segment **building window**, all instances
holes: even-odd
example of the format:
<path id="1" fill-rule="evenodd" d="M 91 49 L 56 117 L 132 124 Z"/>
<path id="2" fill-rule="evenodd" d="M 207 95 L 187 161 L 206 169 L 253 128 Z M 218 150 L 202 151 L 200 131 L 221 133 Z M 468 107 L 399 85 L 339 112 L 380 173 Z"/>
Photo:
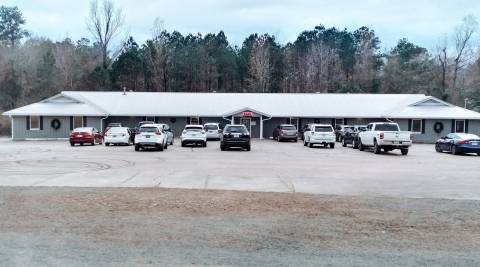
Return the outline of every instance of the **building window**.
<path id="1" fill-rule="evenodd" d="M 336 118 L 335 121 L 335 125 L 344 125 L 344 118 Z"/>
<path id="2" fill-rule="evenodd" d="M 458 133 L 464 133 L 465 131 L 465 120 L 455 120 L 455 132 Z"/>
<path id="3" fill-rule="evenodd" d="M 84 126 L 83 123 L 83 117 L 81 116 L 74 116 L 73 119 L 73 127 L 75 128 L 79 128 Z"/>
<path id="4" fill-rule="evenodd" d="M 415 133 L 422 133 L 423 128 L 423 124 L 421 119 L 412 119 L 412 124 L 411 131 Z"/>
<path id="5" fill-rule="evenodd" d="M 199 125 L 200 123 L 199 117 L 191 117 L 190 120 L 190 124 L 195 125 Z"/>
<path id="6" fill-rule="evenodd" d="M 40 117 L 38 116 L 31 116 L 30 119 L 30 130 L 40 130 Z"/>
<path id="7" fill-rule="evenodd" d="M 290 124 L 293 125 L 298 129 L 298 118 L 290 118 L 289 121 Z"/>

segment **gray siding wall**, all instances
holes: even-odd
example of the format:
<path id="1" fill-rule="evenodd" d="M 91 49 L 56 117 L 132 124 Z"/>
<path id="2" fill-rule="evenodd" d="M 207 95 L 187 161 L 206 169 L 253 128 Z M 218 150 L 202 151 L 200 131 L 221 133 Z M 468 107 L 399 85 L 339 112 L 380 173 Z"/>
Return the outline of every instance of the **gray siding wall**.
<path id="1" fill-rule="evenodd" d="M 13 140 L 34 139 L 45 139 L 68 138 L 70 131 L 71 133 L 70 124 L 70 117 L 63 117 L 43 116 L 43 130 L 27 130 L 26 124 L 27 122 L 26 116 L 13 116 Z M 101 117 L 87 117 L 87 125 L 85 126 L 94 127 L 100 129 Z M 57 119 L 60 121 L 61 125 L 59 129 L 55 129 L 51 127 L 51 123 L 53 119 Z"/>

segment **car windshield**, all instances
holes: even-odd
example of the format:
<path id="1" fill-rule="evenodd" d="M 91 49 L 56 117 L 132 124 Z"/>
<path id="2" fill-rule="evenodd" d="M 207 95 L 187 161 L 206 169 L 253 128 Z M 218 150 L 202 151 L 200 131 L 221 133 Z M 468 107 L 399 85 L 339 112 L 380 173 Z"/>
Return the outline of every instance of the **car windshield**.
<path id="1" fill-rule="evenodd" d="M 151 121 L 141 121 L 143 122 L 139 122 L 138 126 L 139 124 L 139 126 L 147 124 L 155 124 L 155 122 Z"/>
<path id="2" fill-rule="evenodd" d="M 76 133 L 85 132 L 92 132 L 92 128 L 88 128 L 84 127 L 82 128 L 77 128 L 72 131 Z"/>
<path id="3" fill-rule="evenodd" d="M 247 130 L 245 126 L 228 126 L 225 130 L 225 132 L 230 133 L 247 133 Z"/>
<path id="4" fill-rule="evenodd" d="M 383 124 L 376 124 L 375 129 L 377 131 L 399 131 L 399 128 L 397 124 L 390 124 L 387 123 Z"/>
<path id="5" fill-rule="evenodd" d="M 144 133 L 151 132 L 156 132 L 157 130 L 157 128 L 155 127 L 141 127 L 140 130 L 140 132 Z"/>
<path id="6" fill-rule="evenodd" d="M 121 133 L 125 132 L 127 128 L 119 127 L 113 127 L 109 129 L 108 132 L 109 133 Z"/>
<path id="7" fill-rule="evenodd" d="M 358 127 L 357 130 L 360 131 L 366 131 L 367 128 L 364 126 L 360 127 Z"/>
<path id="8" fill-rule="evenodd" d="M 284 130 L 296 130 L 296 127 L 294 126 L 288 125 L 286 126 L 281 126 L 281 129 Z"/>
<path id="9" fill-rule="evenodd" d="M 207 130 L 217 130 L 219 129 L 218 125 L 210 124 L 211 125 L 206 125 L 203 127 Z"/>
<path id="10" fill-rule="evenodd" d="M 315 128 L 315 132 L 332 132 L 332 128 L 329 126 L 316 126 Z"/>
<path id="11" fill-rule="evenodd" d="M 185 130 L 188 131 L 202 131 L 203 129 L 203 127 L 199 126 L 188 126 L 190 127 L 186 127 Z"/>

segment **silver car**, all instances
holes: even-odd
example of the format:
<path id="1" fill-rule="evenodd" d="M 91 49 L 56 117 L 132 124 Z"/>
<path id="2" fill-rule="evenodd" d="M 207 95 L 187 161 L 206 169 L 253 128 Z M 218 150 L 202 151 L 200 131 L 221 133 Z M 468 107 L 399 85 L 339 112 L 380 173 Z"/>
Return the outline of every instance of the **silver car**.
<path id="1" fill-rule="evenodd" d="M 207 137 L 208 140 L 215 139 L 215 140 L 219 140 L 221 137 L 221 130 L 220 128 L 219 123 L 205 123 L 204 125 L 204 129 L 206 133 Z"/>

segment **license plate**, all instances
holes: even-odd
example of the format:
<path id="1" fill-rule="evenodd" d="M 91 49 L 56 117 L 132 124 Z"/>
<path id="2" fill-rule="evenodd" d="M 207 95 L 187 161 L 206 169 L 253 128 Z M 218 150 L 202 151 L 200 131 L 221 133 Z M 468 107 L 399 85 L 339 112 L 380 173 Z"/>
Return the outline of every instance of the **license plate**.
<path id="1" fill-rule="evenodd" d="M 480 144 L 477 142 L 472 142 L 472 145 L 476 146 Z"/>
<path id="2" fill-rule="evenodd" d="M 145 138 L 150 138 L 150 135 L 146 135 Z"/>
<path id="3" fill-rule="evenodd" d="M 80 137 L 80 138 L 84 136 L 82 135 L 78 135 L 75 137 Z"/>
<path id="4" fill-rule="evenodd" d="M 118 136 L 114 135 L 111 137 L 115 138 Z"/>
<path id="5" fill-rule="evenodd" d="M 239 133 L 234 133 L 233 136 L 237 138 L 241 136 L 240 135 Z"/>

